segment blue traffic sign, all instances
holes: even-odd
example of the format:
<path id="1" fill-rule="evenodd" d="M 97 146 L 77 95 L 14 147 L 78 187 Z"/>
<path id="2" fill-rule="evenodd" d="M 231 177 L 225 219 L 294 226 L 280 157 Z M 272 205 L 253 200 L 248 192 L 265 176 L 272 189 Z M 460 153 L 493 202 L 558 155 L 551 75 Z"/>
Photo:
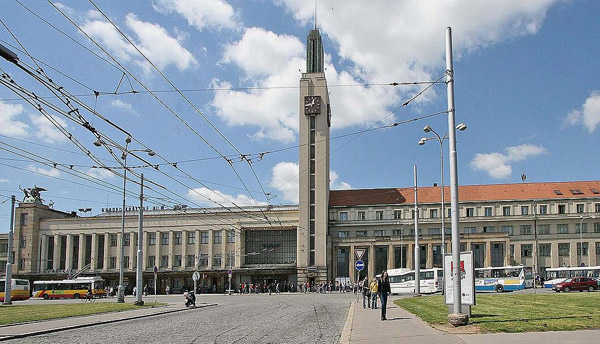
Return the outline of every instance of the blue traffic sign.
<path id="1" fill-rule="evenodd" d="M 362 260 L 358 260 L 357 262 L 356 260 L 355 266 L 358 271 L 362 271 L 364 268 L 364 262 Z"/>

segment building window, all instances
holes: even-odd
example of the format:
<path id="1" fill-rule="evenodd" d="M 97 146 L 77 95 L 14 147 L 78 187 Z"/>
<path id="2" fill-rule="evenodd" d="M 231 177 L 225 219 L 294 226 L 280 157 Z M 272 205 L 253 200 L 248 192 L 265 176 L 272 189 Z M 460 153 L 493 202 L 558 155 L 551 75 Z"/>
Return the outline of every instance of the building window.
<path id="1" fill-rule="evenodd" d="M 168 245 L 169 243 L 169 233 L 164 232 L 166 233 L 161 233 L 161 245 Z"/>
<path id="2" fill-rule="evenodd" d="M 148 256 L 148 265 L 151 269 L 152 268 L 156 265 L 155 257 L 153 254 L 152 256 Z"/>
<path id="3" fill-rule="evenodd" d="M 503 209 L 503 216 L 510 216 L 511 214 L 511 207 L 509 206 L 504 206 Z"/>
<path id="4" fill-rule="evenodd" d="M 476 232 L 476 227 L 464 227 L 464 233 L 467 234 L 472 234 Z"/>
<path id="5" fill-rule="evenodd" d="M 531 257 L 532 255 L 533 245 L 531 244 L 522 244 L 521 247 L 521 256 L 524 257 Z"/>
<path id="6" fill-rule="evenodd" d="M 215 255 L 213 258 L 213 267 L 220 267 L 221 265 L 221 261 L 222 261 L 220 253 L 219 255 Z"/>
<path id="7" fill-rule="evenodd" d="M 25 258 L 20 258 L 19 261 L 18 269 L 22 270 L 25 269 Z"/>
<path id="8" fill-rule="evenodd" d="M 162 255 L 161 258 L 160 266 L 161 268 L 165 268 L 168 267 L 169 257 L 168 255 Z"/>
<path id="9" fill-rule="evenodd" d="M 204 267 L 208 265 L 208 254 L 200 254 L 198 260 L 198 264 L 200 267 Z"/>
<path id="10" fill-rule="evenodd" d="M 340 212 L 339 215 L 339 220 L 342 221 L 348 221 L 348 212 Z"/>
<path id="11" fill-rule="evenodd" d="M 562 204 L 559 204 L 558 207 L 558 214 L 565 214 L 566 212 L 566 205 Z"/>
<path id="12" fill-rule="evenodd" d="M 436 209 L 430 209 L 429 211 L 430 215 L 429 213 L 430 218 L 437 218 L 438 216 L 438 210 Z"/>
<path id="13" fill-rule="evenodd" d="M 521 215 L 528 215 L 529 213 L 529 206 L 521 206 Z"/>
<path id="14" fill-rule="evenodd" d="M 188 231 L 187 234 L 187 244 L 195 244 L 196 240 L 196 232 L 194 231 Z"/>
<path id="15" fill-rule="evenodd" d="M 576 207 L 576 212 L 579 213 L 584 213 L 584 204 L 577 204 Z"/>
<path id="16" fill-rule="evenodd" d="M 475 209 L 473 208 L 466 208 L 466 217 L 474 217 L 475 215 Z"/>
<path id="17" fill-rule="evenodd" d="M 492 233 L 496 232 L 496 227 L 494 226 L 484 226 L 483 228 L 483 232 L 486 233 Z"/>
<path id="18" fill-rule="evenodd" d="M 235 243 L 235 231 L 236 230 L 232 229 L 227 232 L 227 243 Z"/>
<path id="19" fill-rule="evenodd" d="M 547 213 L 547 205 L 540 205 L 539 208 L 539 214 L 542 215 L 546 215 Z"/>
<path id="20" fill-rule="evenodd" d="M 570 244 L 568 243 L 559 243 L 558 246 L 558 252 L 559 256 L 569 256 L 570 252 Z"/>
<path id="21" fill-rule="evenodd" d="M 520 225 L 520 235 L 528 235 L 532 234 L 531 225 Z"/>
<path id="22" fill-rule="evenodd" d="M 176 267 L 180 267 L 182 264 L 182 256 L 180 255 L 175 255 L 174 257 L 173 266 Z"/>
<path id="23" fill-rule="evenodd" d="M 594 232 L 596 233 L 600 233 L 600 223 L 594 223 Z M 599 253 L 600 255 L 600 250 Z"/>
<path id="24" fill-rule="evenodd" d="M 541 224 L 543 225 L 539 225 L 539 228 L 538 232 L 541 236 L 542 235 L 550 234 L 550 225 L 548 224 Z"/>
<path id="25" fill-rule="evenodd" d="M 235 265 L 235 256 L 234 252 L 231 252 L 226 255 L 226 263 L 225 261 L 226 266 L 227 266 L 231 267 Z"/>
<path id="26" fill-rule="evenodd" d="M 195 265 L 195 255 L 193 254 L 188 254 L 186 257 L 186 267 L 194 267 Z"/>
<path id="27" fill-rule="evenodd" d="M 124 256 L 123 259 L 123 269 L 128 269 L 130 268 L 129 261 L 129 256 Z"/>
<path id="28" fill-rule="evenodd" d="M 386 235 L 386 231 L 384 230 L 375 230 L 374 232 L 374 236 L 379 237 L 385 236 Z"/>
<path id="29" fill-rule="evenodd" d="M 501 232 L 505 232 L 509 234 L 509 235 L 513 235 L 514 234 L 513 231 L 513 226 L 511 225 L 507 226 L 501 226 Z"/>
<path id="30" fill-rule="evenodd" d="M 154 246 L 156 243 L 156 233 L 148 233 L 148 245 L 150 246 Z"/>
<path id="31" fill-rule="evenodd" d="M 600 203 L 596 203 L 595 206 L 595 212 L 600 212 Z"/>
<path id="32" fill-rule="evenodd" d="M 110 237 L 110 246 L 112 247 L 116 247 L 117 245 L 117 234 L 111 234 Z"/>
<path id="33" fill-rule="evenodd" d="M 182 232 L 174 232 L 174 244 L 177 245 L 181 245 L 182 243 Z"/>
<path id="34" fill-rule="evenodd" d="M 214 244 L 218 244 L 222 243 L 222 235 L 221 231 L 217 230 L 216 230 L 214 231 L 213 232 L 213 242 Z"/>
<path id="35" fill-rule="evenodd" d="M 557 234 L 568 234 L 569 230 L 568 229 L 568 224 L 557 224 Z"/>
<path id="36" fill-rule="evenodd" d="M 20 220 L 20 224 L 22 227 L 27 226 L 27 224 L 28 214 L 24 213 L 22 213 L 20 217 L 21 221 Z"/>
<path id="37" fill-rule="evenodd" d="M 550 257 L 551 255 L 551 244 L 540 244 L 539 246 L 539 250 L 540 256 L 546 257 Z"/>
<path id="38" fill-rule="evenodd" d="M 578 242 L 577 245 L 577 255 L 580 256 L 582 255 L 587 256 L 588 254 L 588 242 L 582 242 L 584 243 Z M 583 245 L 583 254 L 581 251 L 582 243 Z"/>
<path id="39" fill-rule="evenodd" d="M 392 233 L 393 236 L 398 236 L 398 237 L 404 234 L 400 231 L 402 230 L 393 230 Z"/>
<path id="40" fill-rule="evenodd" d="M 492 207 L 485 207 L 484 210 L 484 216 L 489 217 L 493 216 L 492 215 Z"/>
<path id="41" fill-rule="evenodd" d="M 117 260 L 116 257 L 110 257 L 110 261 L 109 263 L 110 269 L 116 269 L 116 265 L 118 264 L 116 264 Z"/>
<path id="42" fill-rule="evenodd" d="M 206 231 L 202 231 L 201 234 L 201 244 L 208 244 L 209 242 L 209 233 Z"/>
<path id="43" fill-rule="evenodd" d="M 345 238 L 350 236 L 350 232 L 348 231 L 339 231 L 338 234 L 338 238 Z"/>
<path id="44" fill-rule="evenodd" d="M 20 238 L 20 248 L 26 248 L 26 237 L 25 235 L 21 235 Z"/>
<path id="45" fill-rule="evenodd" d="M 510 244 L 509 251 L 510 249 L 510 257 L 513 257 L 514 258 L 515 253 L 514 244 Z M 461 251 L 464 251 L 462 248 Z"/>
<path id="46" fill-rule="evenodd" d="M 367 237 L 367 231 L 357 231 L 356 234 L 357 237 Z"/>
<path id="47" fill-rule="evenodd" d="M 125 233 L 123 237 L 123 246 L 130 246 L 130 233 Z"/>
<path id="48" fill-rule="evenodd" d="M 384 212 L 382 211 L 376 211 L 376 219 L 379 220 L 383 220 L 384 216 Z"/>
<path id="49" fill-rule="evenodd" d="M 357 216 L 358 220 L 361 221 L 366 219 L 365 211 L 358 211 Z"/>
<path id="50" fill-rule="evenodd" d="M 587 223 L 579 223 L 575 224 L 575 232 L 578 233 L 587 233 Z"/>
<path id="51" fill-rule="evenodd" d="M 402 211 L 400 210 L 394 210 L 394 219 L 401 219 L 402 217 Z M 599 203 L 597 206 L 600 205 Z M 599 212 L 598 209 L 597 212 Z"/>

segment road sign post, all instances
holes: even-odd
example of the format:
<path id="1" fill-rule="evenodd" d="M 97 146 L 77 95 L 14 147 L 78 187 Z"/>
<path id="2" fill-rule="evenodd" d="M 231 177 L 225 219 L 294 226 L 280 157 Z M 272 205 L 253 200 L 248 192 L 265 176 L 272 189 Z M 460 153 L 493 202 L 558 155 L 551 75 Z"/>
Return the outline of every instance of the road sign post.
<path id="1" fill-rule="evenodd" d="M 154 288 L 155 304 L 157 301 L 157 274 L 158 270 L 157 266 L 154 266 L 153 270 L 154 274 Z"/>
<path id="2" fill-rule="evenodd" d="M 198 271 L 195 271 L 192 276 L 192 277 L 194 284 L 194 293 L 198 292 L 197 291 L 197 282 L 200 278 L 200 275 Z"/>
<path id="3" fill-rule="evenodd" d="M 363 261 L 359 259 L 359 260 L 356 261 L 355 266 L 356 270 L 360 273 L 364 268 L 365 265 Z M 356 250 L 356 254 L 358 258 L 359 256 L 359 251 L 363 251 L 360 253 L 360 257 L 361 259 L 363 255 L 365 250 Z M 363 291 L 358 289 L 359 286 L 357 282 L 357 302 L 358 304 L 359 294 Z"/>
<path id="4" fill-rule="evenodd" d="M 229 290 L 229 292 L 228 290 L 229 295 L 231 295 L 231 291 L 232 275 L 232 271 L 230 268 L 228 271 Z"/>

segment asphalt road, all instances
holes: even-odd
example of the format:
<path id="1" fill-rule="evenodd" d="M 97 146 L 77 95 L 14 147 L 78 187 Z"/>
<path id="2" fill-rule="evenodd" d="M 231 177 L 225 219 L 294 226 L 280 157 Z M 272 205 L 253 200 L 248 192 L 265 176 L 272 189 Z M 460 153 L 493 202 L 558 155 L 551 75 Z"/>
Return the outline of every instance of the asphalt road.
<path id="1" fill-rule="evenodd" d="M 357 300 L 353 294 L 290 294 L 285 293 L 278 295 L 202 295 L 198 296 L 198 302 L 216 303 L 217 306 L 203 308 L 146 318 L 53 333 L 14 340 L 7 343 L 196 343 L 337 343 L 345 322 L 350 303 Z M 167 297 L 159 296 L 158 301 L 183 302 L 181 294 Z M 147 297 L 146 301 L 153 301 L 154 297 Z M 99 302 L 115 301 L 110 299 Z M 41 302 L 37 300 L 28 302 Z"/>

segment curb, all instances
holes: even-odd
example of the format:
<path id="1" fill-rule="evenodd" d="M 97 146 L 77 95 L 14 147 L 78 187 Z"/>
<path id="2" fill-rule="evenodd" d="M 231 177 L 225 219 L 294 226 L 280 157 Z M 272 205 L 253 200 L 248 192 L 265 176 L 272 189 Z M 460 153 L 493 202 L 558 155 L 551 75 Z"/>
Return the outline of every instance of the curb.
<path id="1" fill-rule="evenodd" d="M 4 341 L 21 338 L 64 331 L 69 330 L 88 327 L 119 322 L 150 317 L 155 316 L 173 313 L 206 307 L 217 306 L 217 304 L 205 304 L 192 309 L 186 308 L 168 310 L 160 312 L 153 313 L 140 315 L 119 319 L 114 319 L 94 322 L 62 327 L 51 329 L 36 331 L 13 335 L 9 335 L 0 338 L 0 341 Z"/>
<path id="2" fill-rule="evenodd" d="M 348 314 L 339 342 L 341 344 L 345 344 L 350 342 L 350 335 L 352 330 L 352 326 L 355 308 L 355 302 L 351 302 L 349 307 Z"/>

